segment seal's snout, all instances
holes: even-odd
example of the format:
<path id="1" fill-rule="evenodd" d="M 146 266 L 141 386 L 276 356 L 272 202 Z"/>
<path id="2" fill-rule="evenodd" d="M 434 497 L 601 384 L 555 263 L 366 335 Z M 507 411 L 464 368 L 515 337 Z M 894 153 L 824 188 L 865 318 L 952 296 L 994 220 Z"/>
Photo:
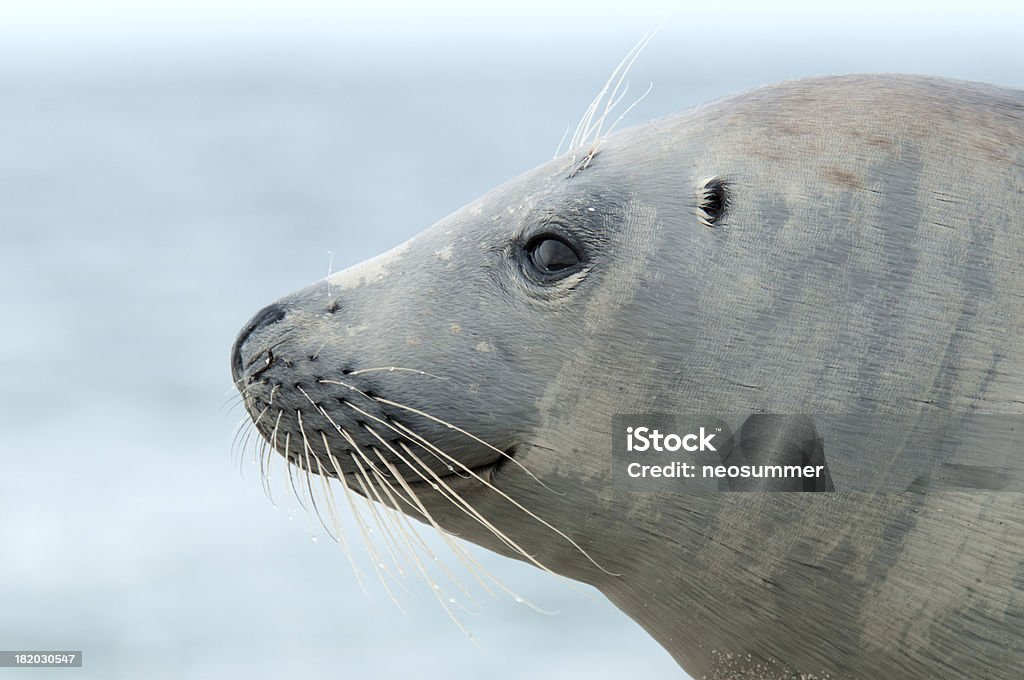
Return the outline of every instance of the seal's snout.
<path id="1" fill-rule="evenodd" d="M 281 304 L 273 303 L 259 311 L 245 326 L 238 336 L 232 348 L 231 364 L 232 376 L 236 383 L 241 380 L 243 375 L 247 356 L 243 357 L 243 351 L 247 342 L 253 334 L 282 320 L 286 314 L 286 310 Z"/>

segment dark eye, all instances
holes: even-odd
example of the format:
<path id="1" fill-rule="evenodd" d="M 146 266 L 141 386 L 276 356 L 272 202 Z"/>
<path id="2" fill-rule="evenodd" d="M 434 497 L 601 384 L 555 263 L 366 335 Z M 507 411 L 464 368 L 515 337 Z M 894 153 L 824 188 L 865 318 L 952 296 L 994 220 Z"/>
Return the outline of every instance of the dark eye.
<path id="1" fill-rule="evenodd" d="M 548 235 L 535 238 L 525 247 L 530 262 L 539 273 L 546 276 L 556 275 L 574 267 L 580 263 L 580 259 L 575 250 L 561 238 Z"/>

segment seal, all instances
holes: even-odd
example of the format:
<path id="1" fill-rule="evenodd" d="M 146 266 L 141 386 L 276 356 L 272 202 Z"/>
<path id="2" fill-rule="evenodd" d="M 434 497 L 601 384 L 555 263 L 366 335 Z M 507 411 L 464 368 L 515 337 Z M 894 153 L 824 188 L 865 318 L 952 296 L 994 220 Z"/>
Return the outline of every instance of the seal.
<path id="1" fill-rule="evenodd" d="M 243 328 L 232 351 L 232 373 L 256 428 L 272 449 L 312 476 L 335 477 L 365 496 L 503 554 L 593 585 L 657 639 L 694 678 L 1019 678 L 1024 662 L 1024 502 L 1015 481 L 1022 463 L 1020 428 L 984 429 L 985 417 L 1019 424 L 1024 413 L 1024 92 L 989 85 L 912 76 L 862 75 L 801 80 L 751 91 L 592 141 L 501 186 L 390 252 L 293 293 L 264 308 Z M 671 492 L 627 489 L 612 480 L 614 423 L 623 414 L 747 413 L 732 441 L 829 468 L 829 477 L 792 493 Z M 962 433 L 938 448 L 908 445 L 904 425 L 937 417 Z M 998 475 L 941 457 L 965 449 L 980 431 L 983 444 L 970 449 Z M 765 414 L 799 414 L 772 422 Z"/>

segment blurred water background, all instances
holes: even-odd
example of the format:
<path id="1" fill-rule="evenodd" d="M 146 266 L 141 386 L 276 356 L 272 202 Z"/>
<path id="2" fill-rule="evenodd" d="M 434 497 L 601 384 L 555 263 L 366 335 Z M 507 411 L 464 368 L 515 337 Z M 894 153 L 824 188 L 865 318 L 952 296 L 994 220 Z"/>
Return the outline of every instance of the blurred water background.
<path id="1" fill-rule="evenodd" d="M 278 488 L 276 509 L 263 495 L 251 448 L 231 453 L 232 431 L 242 414 L 233 400 L 227 355 L 235 333 L 256 309 L 282 294 L 397 244 L 497 184 L 550 158 L 618 60 L 665 12 L 599 12 L 585 5 L 559 13 L 536 4 L 533 13 L 460 14 L 396 7 L 396 13 L 352 20 L 344 7 L 308 3 L 251 18 L 241 4 L 207 16 L 191 4 L 161 20 L 108 3 L 94 17 L 79 3 L 69 15 L 0 8 L 0 316 L 0 649 L 82 649 L 86 666 L 76 670 L 0 670 L 0 677 L 115 678 L 671 678 L 682 674 L 664 651 L 595 592 L 471 547 L 473 554 L 503 581 L 555 615 L 541 615 L 508 599 L 486 600 L 479 616 L 463 617 L 475 644 L 452 625 L 425 585 L 412 581 L 399 611 L 371 579 L 364 597 L 341 550 Z M 946 16 L 941 8 L 897 12 L 880 3 L 830 15 L 783 6 L 675 11 L 633 69 L 631 93 L 655 86 L 626 123 L 662 116 L 745 88 L 798 76 L 859 71 L 908 71 L 1024 86 L 1024 24 L 1020 10 L 985 6 Z M 345 513 L 348 535 L 359 535 Z"/>

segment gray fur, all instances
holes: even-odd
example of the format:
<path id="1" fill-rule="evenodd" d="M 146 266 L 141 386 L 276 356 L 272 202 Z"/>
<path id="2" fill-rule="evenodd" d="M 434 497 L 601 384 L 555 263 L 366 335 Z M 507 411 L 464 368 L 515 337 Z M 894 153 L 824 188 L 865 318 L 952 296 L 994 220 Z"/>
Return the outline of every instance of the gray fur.
<path id="1" fill-rule="evenodd" d="M 933 482 L 906 471 L 925 450 L 905 441 L 896 423 L 942 416 L 970 431 L 982 429 L 978 414 L 1024 414 L 1024 92 L 980 84 L 903 76 L 853 76 L 798 81 L 760 89 L 613 135 L 602 143 L 591 164 L 573 177 L 564 157 L 511 181 L 422 233 L 387 260 L 337 275 L 279 300 L 284 317 L 241 336 L 234 371 L 254 418 L 265 410 L 272 385 L 279 385 L 269 413 L 283 412 L 278 431 L 298 437 L 294 413 L 302 410 L 307 429 L 326 434 L 336 455 L 348 449 L 334 425 L 359 433 L 356 413 L 336 400 L 349 398 L 373 415 L 404 421 L 572 538 L 612 575 L 599 569 L 563 539 L 475 480 L 451 479 L 474 507 L 551 569 L 597 587 L 658 640 L 694 678 L 789 678 L 793 672 L 821 678 L 1019 678 L 1024 662 L 1024 503 L 1020 492 L 864 493 L 874 478 L 896 479 L 900 489 Z M 642 412 L 809 413 L 815 416 L 837 493 L 630 493 L 609 483 L 612 416 Z M 569 230 L 583 240 L 590 264 L 562 285 L 532 285 L 517 268 L 515 242 L 546 224 Z M 506 555 L 515 552 L 423 484 L 422 500 L 447 529 Z M 487 448 L 443 425 L 364 397 L 366 392 L 422 409 L 506 450 L 557 494 Z M 698 190 L 712 176 L 726 181 L 731 201 L 723 220 L 709 226 L 698 216 Z M 1020 430 L 987 435 L 984 462 L 1020 472 Z M 342 375 L 342 371 L 381 366 L 411 367 L 440 377 L 403 371 Z M 967 470 L 968 486 L 992 488 L 993 480 Z M 293 386 L 297 383 L 333 418 L 329 423 Z M 269 438 L 274 421 L 265 415 L 258 427 Z M 444 464 L 424 458 L 443 475 Z"/>

